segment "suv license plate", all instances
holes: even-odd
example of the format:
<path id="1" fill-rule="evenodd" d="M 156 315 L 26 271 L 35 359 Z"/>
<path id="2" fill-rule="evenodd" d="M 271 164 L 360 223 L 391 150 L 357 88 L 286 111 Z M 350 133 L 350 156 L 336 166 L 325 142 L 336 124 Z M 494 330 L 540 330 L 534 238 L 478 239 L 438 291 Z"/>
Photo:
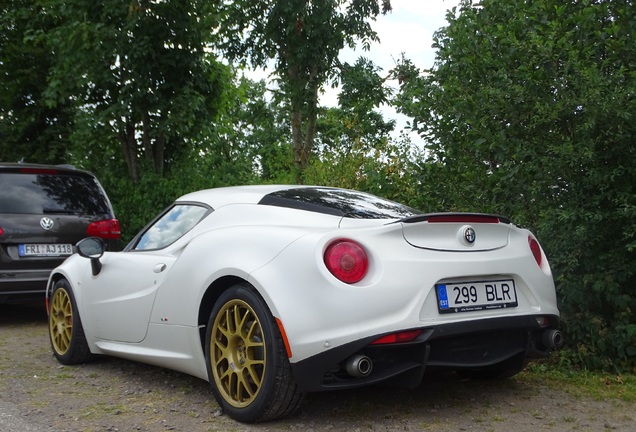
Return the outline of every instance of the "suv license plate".
<path id="1" fill-rule="evenodd" d="M 436 284 L 436 289 L 438 304 L 439 313 L 450 313 L 480 311 L 486 310 L 499 309 L 518 306 L 517 295 L 514 281 L 510 279 L 504 280 L 463 282 Z"/>
<path id="2" fill-rule="evenodd" d="M 36 256 L 68 256 L 73 253 L 71 244 L 20 244 L 18 247 L 19 256 L 23 257 Z"/>

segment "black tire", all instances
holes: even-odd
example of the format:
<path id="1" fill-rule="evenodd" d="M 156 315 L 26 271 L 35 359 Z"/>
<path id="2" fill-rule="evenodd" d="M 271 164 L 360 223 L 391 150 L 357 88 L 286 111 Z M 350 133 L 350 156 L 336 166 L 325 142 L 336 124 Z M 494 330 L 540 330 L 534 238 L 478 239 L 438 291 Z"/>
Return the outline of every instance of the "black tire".
<path id="1" fill-rule="evenodd" d="M 69 283 L 66 279 L 60 279 L 55 284 L 51 293 L 49 304 L 49 334 L 52 348 L 54 355 L 61 364 L 70 365 L 84 363 L 90 360 L 92 355 L 86 340 L 80 317 L 78 311 L 76 301 Z"/>
<path id="2" fill-rule="evenodd" d="M 479 380 L 500 380 L 509 378 L 519 373 L 527 366 L 528 362 L 525 351 L 524 352 L 502 362 L 491 366 L 480 368 L 462 369 L 455 371 L 460 377 L 465 378 Z"/>
<path id="3" fill-rule="evenodd" d="M 268 421 L 285 417 L 297 410 L 302 401 L 302 394 L 298 392 L 281 335 L 275 320 L 267 307 L 256 291 L 250 285 L 238 284 L 223 292 L 213 307 L 208 323 L 206 335 L 206 360 L 209 380 L 215 397 L 225 414 L 239 421 L 249 423 Z"/>

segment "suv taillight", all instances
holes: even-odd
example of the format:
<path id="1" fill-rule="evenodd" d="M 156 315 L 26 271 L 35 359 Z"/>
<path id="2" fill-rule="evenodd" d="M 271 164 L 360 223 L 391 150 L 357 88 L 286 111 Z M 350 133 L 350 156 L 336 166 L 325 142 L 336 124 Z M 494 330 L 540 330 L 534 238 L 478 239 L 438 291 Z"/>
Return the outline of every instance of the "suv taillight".
<path id="1" fill-rule="evenodd" d="M 116 219 L 107 219 L 109 220 L 104 220 L 93 222 L 89 225 L 86 232 L 88 236 L 92 236 L 99 237 L 105 239 L 119 239 L 121 236 L 121 231 L 119 221 Z"/>
<path id="2" fill-rule="evenodd" d="M 1 227 L 0 228 L 0 235 L 3 235 L 3 231 Z"/>

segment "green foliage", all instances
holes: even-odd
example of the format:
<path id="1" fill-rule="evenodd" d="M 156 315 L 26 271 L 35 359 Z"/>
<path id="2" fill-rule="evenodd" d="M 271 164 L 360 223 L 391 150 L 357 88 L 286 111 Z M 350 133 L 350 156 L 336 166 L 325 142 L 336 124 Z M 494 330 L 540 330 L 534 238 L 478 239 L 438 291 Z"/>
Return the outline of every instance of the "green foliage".
<path id="1" fill-rule="evenodd" d="M 272 101 L 267 97 L 268 93 L 264 81 L 254 82 L 241 76 L 234 85 L 226 90 L 226 100 L 215 123 L 211 125 L 207 140 L 216 143 L 222 150 L 226 163 L 236 165 L 238 160 L 246 161 L 242 168 L 248 173 L 252 173 L 263 182 L 288 183 L 292 181 L 292 156 L 289 151 L 290 131 L 289 119 L 284 106 L 275 97 Z"/>
<path id="2" fill-rule="evenodd" d="M 395 126 L 394 121 L 385 121 L 379 112 L 360 110 L 353 107 L 349 109 L 333 108 L 323 110 L 320 115 L 317 130 L 316 146 L 314 156 L 305 173 L 306 183 L 342 187 L 363 190 L 409 204 L 417 193 L 411 174 L 411 161 L 417 158 L 417 150 L 405 136 L 396 141 L 390 136 Z"/>
<path id="3" fill-rule="evenodd" d="M 85 121 L 77 124 L 84 128 L 81 135 L 90 136 L 95 129 L 100 129 L 99 137 L 121 147 L 131 179 L 139 180 L 139 156 L 143 155 L 154 171 L 161 175 L 189 146 L 190 142 L 216 114 L 222 91 L 229 77 L 227 71 L 211 58 L 206 48 L 210 42 L 213 17 L 205 0 L 192 1 L 176 0 L 161 2 L 146 0 L 133 1 L 109 0 L 96 3 L 90 0 L 43 1 L 45 13 L 58 21 L 52 28 L 35 30 L 32 37 L 46 45 L 54 57 L 48 76 L 48 86 L 44 94 L 50 107 L 54 107 L 71 100 L 79 116 L 91 118 L 95 127 Z"/>
<path id="4" fill-rule="evenodd" d="M 68 137 L 73 126 L 73 114 L 69 103 L 65 101 L 53 107 L 44 104 L 42 95 L 47 87 L 47 78 L 53 57 L 45 44 L 29 36 L 37 29 L 48 29 L 54 25 L 54 20 L 44 12 L 40 4 L 31 0 L 5 0 L 0 7 L 0 160 L 17 162 L 21 160 L 27 162 L 64 163 Z"/>
<path id="5" fill-rule="evenodd" d="M 543 0 L 528 2 L 508 2 L 504 0 L 484 0 L 474 8 L 469 0 L 461 3 L 461 13 L 449 13 L 449 25 L 436 34 L 437 61 L 430 74 L 423 74 L 407 59 L 394 72 L 402 81 L 401 93 L 396 99 L 402 110 L 413 118 L 413 127 L 428 139 L 431 165 L 420 171 L 420 183 L 442 185 L 450 207 L 506 214 L 537 232 L 554 268 L 571 361 L 588 367 L 621 370 L 636 368 L 636 296 L 635 215 L 636 193 L 636 149 L 634 145 L 636 104 L 636 38 L 636 9 L 625 0 L 566 2 Z"/>

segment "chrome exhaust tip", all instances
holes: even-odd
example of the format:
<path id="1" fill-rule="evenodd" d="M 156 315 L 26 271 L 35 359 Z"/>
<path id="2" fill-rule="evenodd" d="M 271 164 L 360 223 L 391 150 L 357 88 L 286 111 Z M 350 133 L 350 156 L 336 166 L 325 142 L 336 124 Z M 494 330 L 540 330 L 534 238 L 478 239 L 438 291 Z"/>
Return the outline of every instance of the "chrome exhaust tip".
<path id="1" fill-rule="evenodd" d="M 364 355 L 358 354 L 353 356 L 346 360 L 345 364 L 345 368 L 347 372 L 350 376 L 359 378 L 368 376 L 372 372 L 373 366 L 371 359 Z"/>
<path id="2" fill-rule="evenodd" d="M 563 335 L 560 330 L 553 329 L 549 329 L 544 332 L 542 338 L 542 342 L 545 347 L 549 349 L 561 349 L 564 343 L 564 339 Z"/>

